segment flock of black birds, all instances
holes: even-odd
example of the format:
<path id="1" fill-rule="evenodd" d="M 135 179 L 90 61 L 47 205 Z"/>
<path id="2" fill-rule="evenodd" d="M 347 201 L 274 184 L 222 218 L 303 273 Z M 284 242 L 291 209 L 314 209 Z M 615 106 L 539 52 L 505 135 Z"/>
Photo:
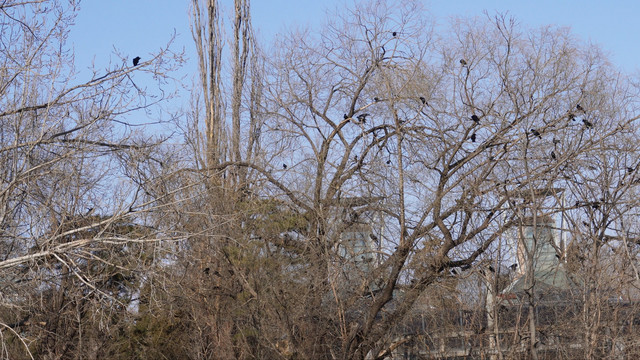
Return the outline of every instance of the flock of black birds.
<path id="1" fill-rule="evenodd" d="M 542 140 L 542 133 L 536 129 L 532 128 L 529 131 L 532 135 Z M 590 129 L 593 127 L 593 123 L 583 117 L 581 120 L 584 124 L 585 128 Z M 478 125 L 480 122 L 480 118 L 476 114 L 472 114 L 470 118 L 474 123 L 474 125 Z M 584 114 L 586 114 L 585 110 L 580 104 L 576 104 L 576 109 Z M 576 115 L 570 112 L 567 115 L 570 121 L 575 121 Z M 478 137 L 475 132 L 468 138 L 475 143 Z M 554 137 L 552 141 L 555 149 L 558 144 L 560 144 L 560 140 Z M 555 150 L 552 150 L 550 154 L 551 159 L 556 160 L 557 156 Z M 461 58 L 460 63 L 464 66 L 467 64 L 465 60 Z M 628 172 L 632 172 L 635 169 L 631 168 L 627 168 L 632 170 Z M 506 143 L 504 147 L 506 151 Z M 420 99 L 423 100 L 422 96 Z"/>

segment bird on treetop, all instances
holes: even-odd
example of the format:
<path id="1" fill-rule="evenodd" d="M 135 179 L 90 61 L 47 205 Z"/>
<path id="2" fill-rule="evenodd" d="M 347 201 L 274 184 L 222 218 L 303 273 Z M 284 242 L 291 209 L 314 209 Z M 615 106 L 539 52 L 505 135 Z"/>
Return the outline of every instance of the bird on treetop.
<path id="1" fill-rule="evenodd" d="M 535 129 L 531 129 L 531 133 L 535 136 L 536 136 L 541 139 L 542 139 L 540 132 Z"/>
<path id="2" fill-rule="evenodd" d="M 460 59 L 460 63 L 462 66 L 466 66 L 467 64 L 467 63 L 464 59 Z"/>
<path id="3" fill-rule="evenodd" d="M 472 120 L 477 124 L 478 124 L 480 119 L 479 118 L 477 115 L 473 114 L 471 117 Z"/>
<path id="4" fill-rule="evenodd" d="M 139 62 L 142 59 L 138 56 L 137 55 L 134 59 L 133 57 L 133 66 L 137 66 Z"/>
<path id="5" fill-rule="evenodd" d="M 369 115 L 368 113 L 365 113 L 361 114 L 357 116 L 358 120 L 364 124 L 365 122 L 366 124 L 366 119 Z"/>

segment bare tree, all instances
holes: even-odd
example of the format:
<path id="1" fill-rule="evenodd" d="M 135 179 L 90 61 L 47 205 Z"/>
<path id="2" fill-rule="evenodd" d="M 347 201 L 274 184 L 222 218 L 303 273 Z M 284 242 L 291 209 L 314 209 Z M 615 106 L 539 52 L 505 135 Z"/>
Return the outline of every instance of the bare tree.
<path id="1" fill-rule="evenodd" d="M 88 353 L 96 355 L 96 350 L 85 342 L 99 339 L 97 324 L 112 310 L 119 309 L 124 316 L 138 280 L 131 272 L 145 263 L 134 262 L 146 246 L 160 238 L 151 228 L 144 230 L 142 212 L 150 207 L 139 196 L 142 187 L 127 178 L 131 170 L 125 159 L 153 163 L 157 145 L 163 140 L 133 130 L 133 111 L 155 107 L 172 94 L 160 85 L 158 94 L 136 83 L 148 82 L 154 75 L 169 81 L 171 70 L 180 62 L 180 56 L 165 48 L 141 61 L 138 66 L 132 67 L 130 58 L 120 57 L 104 71 L 95 70 L 88 80 L 79 80 L 73 68 L 73 55 L 66 46 L 67 34 L 78 8 L 76 2 L 43 1 L 33 2 L 4 1 L 0 8 L 0 42 L 0 162 L 2 166 L 0 185 L 0 236 L 2 284 L 2 321 L 3 345 L 21 343 L 22 347 L 3 348 L 4 354 L 12 358 L 27 357 L 58 358 L 72 349 L 91 348 Z"/>
<path id="2" fill-rule="evenodd" d="M 504 17 L 454 22 L 451 36 L 435 39 L 415 3 L 391 6 L 376 1 L 341 13 L 318 35 L 292 33 L 272 56 L 269 90 L 265 111 L 269 162 L 246 164 L 263 174 L 268 182 L 265 192 L 276 193 L 305 220 L 305 226 L 266 240 L 270 246 L 281 246 L 302 264 L 303 274 L 295 281 L 307 284 L 308 291 L 298 295 L 304 315 L 285 324 L 290 343 L 300 356 L 345 358 L 384 357 L 391 343 L 393 325 L 403 320 L 423 293 L 447 274 L 448 270 L 480 263 L 505 232 L 529 221 L 556 213 L 545 200 L 557 187 L 572 191 L 567 181 L 588 166 L 587 159 L 636 121 L 632 104 L 616 102 L 636 92 L 632 87 L 611 88 L 613 72 L 597 49 L 584 47 L 565 30 L 548 28 L 522 32 L 514 20 Z M 345 242 L 343 233 L 359 222 L 381 228 L 380 258 L 361 281 L 343 285 L 345 278 L 332 276 Z M 536 358 L 535 279 L 530 277 L 529 356 Z"/>

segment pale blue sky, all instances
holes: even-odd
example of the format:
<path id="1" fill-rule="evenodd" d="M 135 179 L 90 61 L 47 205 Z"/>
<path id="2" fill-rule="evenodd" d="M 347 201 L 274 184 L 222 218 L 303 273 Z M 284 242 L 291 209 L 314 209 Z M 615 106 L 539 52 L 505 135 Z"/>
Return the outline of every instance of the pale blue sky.
<path id="1" fill-rule="evenodd" d="M 593 0 L 573 1 L 551 0 L 522 1 L 492 0 L 424 0 L 425 7 L 440 24 L 445 24 L 450 16 L 481 16 L 485 10 L 491 14 L 497 12 L 507 12 L 516 17 L 524 26 L 536 26 L 549 24 L 570 27 L 575 34 L 585 40 L 600 44 L 611 56 L 611 61 L 625 71 L 634 72 L 638 70 L 640 23 L 637 18 L 640 13 L 640 1 L 625 0 L 604 2 Z M 175 29 L 178 35 L 176 46 L 185 48 L 190 59 L 194 61 L 192 37 L 189 28 L 189 0 L 84 0 L 70 39 L 76 53 L 76 65 L 79 70 L 86 69 L 95 56 L 97 66 L 105 66 L 114 47 L 131 56 L 141 56 L 143 60 L 166 43 Z M 319 25 L 325 18 L 325 10 L 342 6 L 350 0 L 252 0 L 252 14 L 254 25 L 264 40 L 269 40 L 279 31 L 296 26 Z M 222 0 L 226 7 L 232 4 L 232 0 Z M 186 70 L 193 71 L 195 67 L 192 61 Z"/>

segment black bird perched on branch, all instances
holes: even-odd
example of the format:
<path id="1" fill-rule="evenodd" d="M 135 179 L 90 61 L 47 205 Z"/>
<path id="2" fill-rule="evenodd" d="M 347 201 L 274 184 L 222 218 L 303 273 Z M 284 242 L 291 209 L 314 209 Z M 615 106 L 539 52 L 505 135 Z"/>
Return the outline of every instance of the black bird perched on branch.
<path id="1" fill-rule="evenodd" d="M 392 32 L 392 36 L 395 37 L 397 36 L 397 32 L 393 31 L 395 32 Z"/>
<path id="2" fill-rule="evenodd" d="M 472 120 L 477 124 L 478 124 L 480 119 L 479 118 L 477 115 L 473 114 L 471 117 Z"/>
<path id="3" fill-rule="evenodd" d="M 556 155 L 554 151 L 553 152 L 552 150 L 550 155 L 553 160 L 556 160 Z"/>
<path id="4" fill-rule="evenodd" d="M 635 169 L 632 167 L 627 167 L 626 169 L 628 173 L 630 173 L 634 172 Z"/>
<path id="5" fill-rule="evenodd" d="M 584 124 L 586 128 L 592 128 L 593 126 L 593 124 L 589 121 L 586 119 L 582 119 L 582 121 Z"/>
<path id="6" fill-rule="evenodd" d="M 287 169 L 287 165 L 285 164 L 283 164 L 283 169 Z"/>
<path id="7" fill-rule="evenodd" d="M 419 96 L 419 98 L 422 103 L 422 104 L 426 104 L 426 100 L 425 98 L 421 96 L 420 98 Z"/>
<path id="8" fill-rule="evenodd" d="M 133 57 L 133 66 L 137 66 L 139 62 L 142 59 L 138 56 L 137 55 L 134 59 Z"/>
<path id="9" fill-rule="evenodd" d="M 365 122 L 366 124 L 366 119 L 369 115 L 368 113 L 365 113 L 361 114 L 357 116 L 358 120 L 364 124 Z"/>
<path id="10" fill-rule="evenodd" d="M 476 141 L 476 133 L 473 133 L 470 137 L 471 141 L 474 142 Z"/>
<path id="11" fill-rule="evenodd" d="M 535 129 L 531 129 L 530 131 L 533 135 L 539 137 L 537 138 L 542 139 L 540 132 Z"/>
<path id="12" fill-rule="evenodd" d="M 460 63 L 462 66 L 466 66 L 467 64 L 467 63 L 464 59 L 460 59 Z"/>
<path id="13" fill-rule="evenodd" d="M 378 97 L 374 97 L 374 102 L 378 102 L 380 99 Z"/>

